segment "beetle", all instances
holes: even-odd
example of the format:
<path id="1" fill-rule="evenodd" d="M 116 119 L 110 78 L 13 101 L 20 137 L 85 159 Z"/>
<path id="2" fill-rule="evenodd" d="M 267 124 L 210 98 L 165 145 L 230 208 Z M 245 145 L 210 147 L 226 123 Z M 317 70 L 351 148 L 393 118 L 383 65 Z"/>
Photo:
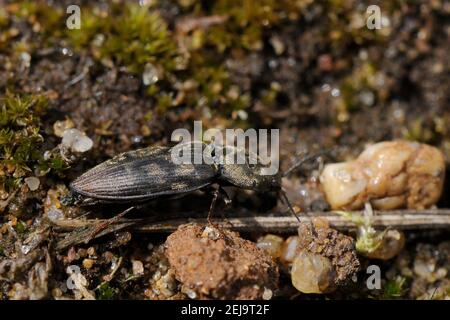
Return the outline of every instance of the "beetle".
<path id="1" fill-rule="evenodd" d="M 264 166 L 260 163 L 252 164 L 249 153 L 245 154 L 245 164 L 236 164 L 219 161 L 217 146 L 200 142 L 189 142 L 181 145 L 181 150 L 192 154 L 197 150 L 210 156 L 212 160 L 208 163 L 195 164 L 191 162 L 178 164 L 174 162 L 172 155 L 173 147 L 154 146 L 127 152 L 118 155 L 92 168 L 73 181 L 70 185 L 71 193 L 62 199 L 62 203 L 66 205 L 72 204 L 89 205 L 101 203 L 144 203 L 154 199 L 179 197 L 200 189 L 204 189 L 213 185 L 219 186 L 214 191 L 211 205 L 208 215 L 209 223 L 215 203 L 220 192 L 227 196 L 222 187 L 228 185 L 264 193 L 273 191 L 281 193 L 292 214 L 298 218 L 281 186 L 281 181 L 283 174 L 263 175 Z M 307 157 L 290 168 L 287 172 L 288 173 L 312 157 Z M 233 147 L 226 146 L 224 151 L 238 151 Z"/>

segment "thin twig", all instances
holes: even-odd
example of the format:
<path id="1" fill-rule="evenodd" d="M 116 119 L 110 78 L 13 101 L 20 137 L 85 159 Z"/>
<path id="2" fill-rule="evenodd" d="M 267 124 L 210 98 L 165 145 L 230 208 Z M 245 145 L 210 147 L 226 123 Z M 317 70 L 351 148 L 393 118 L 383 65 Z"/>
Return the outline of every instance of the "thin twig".
<path id="1" fill-rule="evenodd" d="M 423 229 L 450 228 L 450 213 L 444 214 L 430 214 L 417 213 L 413 214 L 386 214 L 374 216 L 372 222 L 372 227 L 389 227 L 403 229 Z M 243 232 L 258 232 L 290 233 L 296 231 L 298 227 L 298 221 L 293 217 L 274 217 L 258 216 L 256 217 L 230 218 L 226 220 L 216 221 L 219 226 L 225 227 L 230 224 L 232 225 L 231 229 Z M 206 219 L 178 219 L 168 221 L 148 224 L 140 223 L 135 226 L 134 230 L 138 232 L 151 233 L 172 232 L 180 225 L 190 222 L 203 224 L 206 223 Z M 350 230 L 355 228 L 355 224 L 343 217 L 329 214 L 323 215 L 305 216 L 298 216 L 301 222 L 309 221 L 314 217 L 326 218 L 332 227 L 343 230 Z"/>
<path id="2" fill-rule="evenodd" d="M 401 229 L 423 229 L 450 228 L 450 209 L 428 209 L 426 210 L 404 210 L 382 211 L 375 211 L 372 220 L 372 226 L 376 228 L 385 227 L 389 227 Z M 298 227 L 298 222 L 294 217 L 286 216 L 266 216 L 241 217 L 237 218 L 215 219 L 215 223 L 225 228 L 231 225 L 231 229 L 238 231 L 246 232 L 261 231 L 265 232 L 286 233 L 295 232 Z M 177 229 L 181 224 L 192 223 L 206 224 L 208 219 L 202 218 L 183 218 L 157 222 L 153 220 L 141 219 L 121 219 L 117 221 L 116 228 L 120 225 L 127 225 L 131 222 L 135 223 L 129 225 L 131 229 L 137 232 L 148 233 L 160 233 L 171 232 Z M 312 212 L 305 215 L 300 215 L 299 218 L 302 222 L 309 221 L 314 217 L 327 219 L 332 227 L 343 230 L 355 229 L 355 224 L 346 218 L 331 212 Z M 106 221 L 101 219 L 83 220 L 65 220 L 53 221 L 55 226 L 67 230 L 73 230 L 78 228 L 91 226 Z M 357 211 L 356 213 L 362 214 L 362 211 Z"/>
<path id="3" fill-rule="evenodd" d="M 67 230 L 74 230 L 68 234 L 61 240 L 56 243 L 55 249 L 59 251 L 76 244 L 85 243 L 86 240 L 92 240 L 90 236 L 92 234 L 93 230 L 97 229 L 97 224 L 100 223 L 105 222 L 105 220 L 86 220 L 84 225 L 82 225 L 81 221 L 77 221 L 72 228 L 64 228 Z M 127 222 L 123 221 L 109 226 L 104 230 L 95 235 L 94 239 L 114 232 L 118 232 L 125 229 L 130 227 L 136 222 L 129 220 Z M 75 222 L 77 220 L 70 220 Z"/>

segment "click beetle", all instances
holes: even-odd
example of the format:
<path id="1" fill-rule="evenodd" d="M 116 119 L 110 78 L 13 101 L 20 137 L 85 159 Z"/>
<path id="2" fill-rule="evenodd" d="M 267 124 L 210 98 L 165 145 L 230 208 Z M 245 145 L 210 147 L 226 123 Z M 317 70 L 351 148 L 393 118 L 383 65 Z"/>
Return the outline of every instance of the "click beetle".
<path id="1" fill-rule="evenodd" d="M 100 164 L 84 173 L 70 184 L 71 193 L 62 200 L 63 204 L 73 204 L 88 205 L 100 203 L 140 203 L 163 197 L 170 198 L 183 196 L 196 190 L 203 189 L 212 185 L 216 185 L 213 200 L 208 217 L 209 221 L 216 200 L 219 192 L 224 191 L 221 187 L 229 185 L 262 193 L 273 191 L 280 192 L 291 212 L 297 217 L 284 192 L 281 187 L 282 174 L 268 175 L 261 174 L 265 167 L 260 164 L 250 164 L 247 157 L 244 164 L 222 163 L 214 156 L 215 147 L 211 149 L 212 163 L 202 163 L 198 164 L 190 163 L 175 164 L 172 157 L 172 147 L 165 147 L 157 146 L 131 151 L 120 154 Z M 209 145 L 202 142 L 188 142 L 183 150 L 191 152 L 196 149 L 194 144 L 198 143 L 203 153 Z M 305 158 L 294 166 L 295 168 L 310 158 Z M 293 167 L 288 170 L 292 171 Z"/>

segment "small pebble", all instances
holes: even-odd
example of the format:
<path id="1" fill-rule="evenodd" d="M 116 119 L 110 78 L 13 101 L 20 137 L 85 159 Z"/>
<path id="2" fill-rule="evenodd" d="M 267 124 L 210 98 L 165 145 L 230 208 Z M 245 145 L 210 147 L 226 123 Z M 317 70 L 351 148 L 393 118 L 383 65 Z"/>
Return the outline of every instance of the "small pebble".
<path id="1" fill-rule="evenodd" d="M 263 293 L 262 298 L 264 300 L 271 300 L 273 296 L 273 291 L 267 288 L 265 288 Z"/>
<path id="2" fill-rule="evenodd" d="M 200 236 L 203 238 L 208 238 L 212 240 L 216 240 L 219 239 L 220 235 L 219 231 L 217 229 L 207 226 L 206 226 L 203 231 L 202 235 Z"/>
<path id="3" fill-rule="evenodd" d="M 365 149 L 356 160 L 341 163 L 327 164 L 322 173 L 320 179 L 327 201 L 333 209 L 340 209 L 353 210 L 362 209 L 366 202 L 370 202 L 374 208 L 382 210 L 391 210 L 401 208 L 420 209 L 429 208 L 438 201 L 442 193 L 445 173 L 445 161 L 443 153 L 437 148 L 424 144 L 408 141 L 399 140 L 376 143 Z"/>
<path id="4" fill-rule="evenodd" d="M 89 247 L 87 250 L 87 254 L 90 256 L 94 256 L 96 255 L 96 251 L 94 247 Z"/>
<path id="5" fill-rule="evenodd" d="M 31 246 L 27 245 L 22 245 L 21 248 L 22 253 L 25 255 L 29 253 L 31 249 Z"/>
<path id="6" fill-rule="evenodd" d="M 65 119 L 67 120 L 57 121 L 53 124 L 53 126 L 54 134 L 58 137 L 62 138 L 65 131 L 65 130 L 70 129 L 74 127 L 74 123 L 69 119 Z"/>
<path id="7" fill-rule="evenodd" d="M 281 257 L 281 261 L 285 263 L 290 264 L 295 260 L 296 254 L 298 250 L 299 242 L 299 237 L 297 236 L 290 236 L 284 243 L 282 249 Z"/>
<path id="8" fill-rule="evenodd" d="M 30 191 L 34 191 L 38 189 L 39 188 L 40 182 L 39 178 L 35 177 L 28 177 L 24 180 L 30 190 Z"/>
<path id="9" fill-rule="evenodd" d="M 270 37 L 270 42 L 274 50 L 277 55 L 281 55 L 285 50 L 285 46 L 281 39 L 279 37 L 275 37 L 275 36 L 271 38 Z"/>
<path id="10" fill-rule="evenodd" d="M 374 259 L 387 260 L 391 259 L 400 253 L 404 246 L 405 242 L 405 237 L 402 231 L 394 230 L 388 230 L 384 235 L 381 241 L 381 243 L 373 252 L 365 254 L 368 257 Z"/>
<path id="11" fill-rule="evenodd" d="M 132 260 L 132 265 L 133 275 L 137 276 L 145 274 L 144 273 L 144 267 L 142 262 L 138 260 Z"/>
<path id="12" fill-rule="evenodd" d="M 196 299 L 197 297 L 197 295 L 195 291 L 188 289 L 184 292 L 190 299 Z"/>
<path id="13" fill-rule="evenodd" d="M 355 274 L 359 271 L 360 265 L 356 252 L 354 240 L 350 237 L 341 233 L 334 229 L 330 228 L 327 220 L 315 218 L 310 222 L 300 222 L 298 230 L 298 250 L 291 269 L 291 277 L 293 285 L 300 291 L 304 293 L 329 293 L 340 287 L 347 285 Z"/>
<path id="14" fill-rule="evenodd" d="M 147 85 L 155 84 L 159 79 L 158 70 L 153 64 L 149 63 L 147 63 L 144 68 L 144 71 L 142 75 L 142 80 L 144 85 L 149 86 Z"/>
<path id="15" fill-rule="evenodd" d="M 54 207 L 56 206 L 52 206 L 48 211 L 47 214 L 48 218 L 53 221 L 61 219 L 65 216 L 64 215 L 62 211 L 56 208 Z"/>
<path id="16" fill-rule="evenodd" d="M 91 269 L 95 261 L 92 259 L 84 259 L 82 263 L 84 268 L 88 270 L 89 269 Z"/>
<path id="17" fill-rule="evenodd" d="M 22 52 L 20 55 L 20 57 L 23 62 L 25 67 L 28 68 L 30 67 L 31 57 L 31 55 L 27 52 Z"/>
<path id="18" fill-rule="evenodd" d="M 86 257 L 87 253 L 86 249 L 82 248 L 81 248 L 79 249 L 78 249 L 77 253 L 80 258 L 84 258 Z"/>
<path id="19" fill-rule="evenodd" d="M 63 135 L 62 144 L 68 148 L 70 148 L 73 152 L 77 152 L 82 153 L 87 151 L 91 149 L 93 145 L 93 141 L 82 132 L 80 130 L 76 129 L 68 129 L 64 131 Z"/>
<path id="20" fill-rule="evenodd" d="M 284 240 L 280 237 L 276 235 L 270 234 L 268 234 L 263 237 L 259 238 L 256 244 L 258 248 L 262 249 L 268 253 L 273 258 L 278 258 L 281 256 L 282 252 L 282 248 Z"/>
<path id="21" fill-rule="evenodd" d="M 299 291 L 303 293 L 318 293 L 316 294 L 324 293 L 330 290 L 336 276 L 334 269 L 330 260 L 323 256 L 305 251 L 302 250 L 296 257 L 293 263 L 291 271 L 291 277 L 293 286 Z"/>
<path id="22" fill-rule="evenodd" d="M 59 288 L 55 288 L 50 292 L 52 292 L 52 296 L 55 298 L 57 298 L 62 297 L 63 293 L 61 289 Z"/>

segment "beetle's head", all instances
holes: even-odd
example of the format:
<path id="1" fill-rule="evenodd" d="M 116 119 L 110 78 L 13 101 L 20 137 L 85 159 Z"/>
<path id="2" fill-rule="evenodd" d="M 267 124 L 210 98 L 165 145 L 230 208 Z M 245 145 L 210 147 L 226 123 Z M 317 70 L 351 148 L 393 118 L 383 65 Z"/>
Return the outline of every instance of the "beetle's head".
<path id="1" fill-rule="evenodd" d="M 216 157 L 216 160 L 220 159 L 219 163 L 220 173 L 220 179 L 240 188 L 262 192 L 277 191 L 281 189 L 281 176 L 277 171 L 273 172 L 273 168 L 269 165 L 265 165 L 257 155 L 251 152 L 248 152 L 243 149 L 236 148 L 232 146 L 226 146 L 219 149 L 221 153 L 219 153 L 222 157 Z"/>
<path id="2" fill-rule="evenodd" d="M 221 165 L 220 178 L 240 188 L 262 192 L 277 191 L 281 189 L 281 176 L 279 173 L 270 175 L 265 172 L 267 172 L 266 168 L 258 164 L 254 165 L 246 163 L 244 164 L 227 164 Z"/>
<path id="3" fill-rule="evenodd" d="M 262 192 L 275 191 L 279 191 L 281 188 L 281 175 L 278 173 L 272 175 L 268 175 L 264 174 L 264 167 L 262 167 L 260 171 L 255 174 L 255 181 L 256 188 L 255 186 L 254 190 Z"/>

